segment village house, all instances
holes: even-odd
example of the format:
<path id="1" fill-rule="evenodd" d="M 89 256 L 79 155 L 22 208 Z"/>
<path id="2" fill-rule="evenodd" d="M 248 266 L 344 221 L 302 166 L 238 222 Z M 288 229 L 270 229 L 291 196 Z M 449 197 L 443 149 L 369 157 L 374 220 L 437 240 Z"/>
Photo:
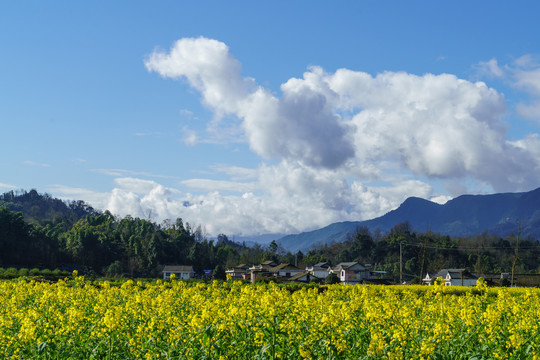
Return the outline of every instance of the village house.
<path id="1" fill-rule="evenodd" d="M 295 282 L 310 282 L 313 277 L 309 272 L 305 271 L 300 273 L 299 273 L 289 278 L 288 281 Z"/>
<path id="2" fill-rule="evenodd" d="M 366 279 L 370 279 L 370 271 L 368 266 L 364 266 L 356 262 L 344 262 L 339 264 L 333 268 L 328 268 L 328 274 L 333 273 L 337 275 L 342 283 L 347 284 L 358 284 L 362 283 Z"/>
<path id="3" fill-rule="evenodd" d="M 245 264 L 240 264 L 231 269 L 226 269 L 226 274 L 229 275 L 232 280 L 244 280 L 249 278 L 249 266 Z"/>
<path id="4" fill-rule="evenodd" d="M 312 266 L 308 266 L 306 267 L 306 271 L 311 275 L 319 279 L 325 279 L 328 275 L 328 270 L 331 266 L 330 263 L 326 262 L 321 262 Z"/>
<path id="5" fill-rule="evenodd" d="M 163 277 L 163 279 L 170 279 L 171 275 L 174 274 L 176 279 L 181 280 L 189 279 L 194 277 L 194 273 L 193 268 L 192 266 L 177 265 L 165 265 L 162 271 Z"/>
<path id="6" fill-rule="evenodd" d="M 272 268 L 278 265 L 278 264 L 271 260 L 268 260 L 258 265 L 254 265 L 248 269 L 251 271 L 267 272 Z"/>
<path id="7" fill-rule="evenodd" d="M 258 265 L 254 265 L 248 269 L 248 270 L 252 284 L 256 282 L 257 275 L 261 275 L 268 274 L 272 268 L 277 266 L 277 264 L 271 260 L 268 260 Z"/>
<path id="8" fill-rule="evenodd" d="M 289 278 L 296 275 L 300 273 L 305 273 L 306 271 L 288 263 L 283 263 L 281 264 L 276 266 L 272 268 L 267 272 L 271 273 L 274 277 L 281 278 Z"/>
<path id="9" fill-rule="evenodd" d="M 433 275 L 427 273 L 425 278 L 421 280 L 427 285 L 432 285 L 436 279 L 440 277 L 444 283 L 445 286 L 476 286 L 478 278 L 474 275 L 464 269 L 441 269 L 437 274 Z"/>

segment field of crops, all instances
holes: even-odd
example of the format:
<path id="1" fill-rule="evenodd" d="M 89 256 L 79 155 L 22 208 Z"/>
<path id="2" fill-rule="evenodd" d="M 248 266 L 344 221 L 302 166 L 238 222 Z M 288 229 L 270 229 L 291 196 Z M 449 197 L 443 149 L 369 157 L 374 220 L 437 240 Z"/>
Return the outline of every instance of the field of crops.
<path id="1" fill-rule="evenodd" d="M 181 281 L 142 283 L 129 280 L 120 286 L 112 286 L 107 282 L 90 283 L 79 277 L 53 284 L 22 280 L 0 281 L 0 358 L 13 359 L 314 359 L 490 359 L 494 358 L 533 359 L 540 353 L 540 291 L 533 289 L 487 289 L 482 287 L 470 289 L 410 286 L 353 286 L 333 285 L 329 287 L 290 289 L 271 285 L 255 285 L 236 283 L 187 284 Z"/>

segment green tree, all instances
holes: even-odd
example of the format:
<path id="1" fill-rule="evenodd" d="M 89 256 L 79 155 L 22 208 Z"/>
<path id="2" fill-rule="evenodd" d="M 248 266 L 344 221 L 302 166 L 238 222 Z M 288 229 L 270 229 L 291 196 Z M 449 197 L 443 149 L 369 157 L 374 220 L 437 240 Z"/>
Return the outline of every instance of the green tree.
<path id="1" fill-rule="evenodd" d="M 215 268 L 213 272 L 213 278 L 219 280 L 226 280 L 226 274 L 225 269 L 222 265 L 218 264 Z"/>

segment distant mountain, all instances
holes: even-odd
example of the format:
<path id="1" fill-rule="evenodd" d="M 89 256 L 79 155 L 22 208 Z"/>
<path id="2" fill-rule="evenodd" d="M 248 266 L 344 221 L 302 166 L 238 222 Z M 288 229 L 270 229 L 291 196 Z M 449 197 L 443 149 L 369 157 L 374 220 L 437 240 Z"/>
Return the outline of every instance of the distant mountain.
<path id="1" fill-rule="evenodd" d="M 407 199 L 397 208 L 380 217 L 364 221 L 335 223 L 321 229 L 294 235 L 289 235 L 277 240 L 284 248 L 293 252 L 300 250 L 305 251 L 316 245 L 329 244 L 346 240 L 348 234 L 352 234 L 358 226 L 367 226 L 372 232 L 378 229 L 383 232 L 387 232 L 396 224 L 407 221 L 411 224 L 414 230 L 420 232 L 430 231 L 452 236 L 463 236 L 479 234 L 485 231 L 502 236 L 506 236 L 517 232 L 521 225 L 521 236 L 540 239 L 540 188 L 529 192 L 519 193 L 505 193 L 486 195 L 463 195 L 449 201 L 443 205 L 419 198 L 413 197 Z"/>
<path id="2" fill-rule="evenodd" d="M 10 191 L 0 195 L 0 206 L 6 207 L 12 211 L 18 212 L 22 212 L 26 221 L 32 223 L 40 224 L 51 223 L 68 220 L 74 223 L 80 219 L 85 217 L 99 214 L 99 212 L 87 204 L 82 201 L 74 201 L 68 202 L 52 197 L 47 194 L 40 194 L 35 190 L 26 191 L 22 190 L 16 192 Z"/>

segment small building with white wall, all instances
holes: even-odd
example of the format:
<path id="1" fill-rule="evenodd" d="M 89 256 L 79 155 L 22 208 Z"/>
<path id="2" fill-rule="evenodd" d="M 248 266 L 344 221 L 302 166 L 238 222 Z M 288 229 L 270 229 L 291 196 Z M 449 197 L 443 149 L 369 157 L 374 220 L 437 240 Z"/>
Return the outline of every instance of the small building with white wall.
<path id="1" fill-rule="evenodd" d="M 328 269 L 328 273 L 333 273 L 337 275 L 343 284 L 360 284 L 366 279 L 370 279 L 370 268 L 362 265 L 357 262 L 344 262 L 337 265 L 336 267 Z"/>
<path id="2" fill-rule="evenodd" d="M 170 279 L 171 275 L 175 273 L 175 278 L 178 280 L 184 280 L 189 279 L 194 277 L 194 273 L 193 268 L 192 266 L 178 265 L 165 265 L 162 271 L 163 277 L 163 279 Z"/>
<path id="3" fill-rule="evenodd" d="M 427 273 L 425 278 L 421 280 L 427 285 L 433 285 L 435 280 L 440 277 L 445 286 L 476 286 L 478 278 L 474 275 L 464 269 L 442 269 L 437 273 L 433 275 Z"/>

